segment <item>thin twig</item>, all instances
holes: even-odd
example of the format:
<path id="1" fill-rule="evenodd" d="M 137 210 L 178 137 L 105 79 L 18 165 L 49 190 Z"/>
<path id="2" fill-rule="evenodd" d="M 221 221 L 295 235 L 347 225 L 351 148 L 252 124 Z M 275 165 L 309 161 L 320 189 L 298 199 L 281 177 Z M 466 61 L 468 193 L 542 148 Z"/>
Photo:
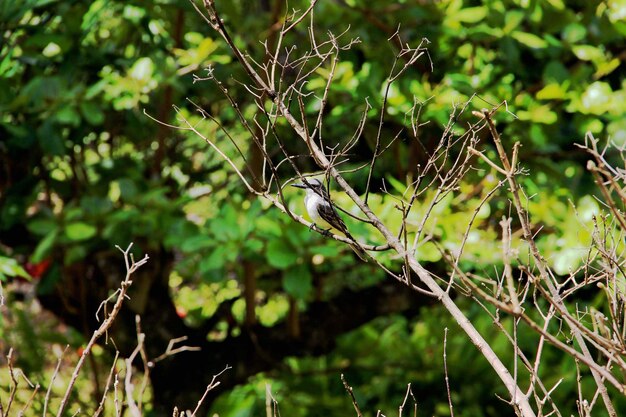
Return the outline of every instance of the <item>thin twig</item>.
<path id="1" fill-rule="evenodd" d="M 353 388 L 349 385 L 348 384 L 344 376 L 344 374 L 341 374 L 341 380 L 352 401 L 354 407 L 357 415 L 357 417 L 363 417 L 363 415 L 359 407 L 353 392 Z"/>
<path id="2" fill-rule="evenodd" d="M 9 373 L 11 381 L 11 387 L 8 402 L 6 407 L 5 414 L 8 416 L 15 396 L 19 383 L 15 375 L 15 372 L 13 366 L 13 348 L 10 348 L 7 357 L 7 364 L 9 369 Z"/>
<path id="3" fill-rule="evenodd" d="M 42 416 L 45 417 L 47 413 L 47 409 L 54 381 L 58 374 L 61 366 L 62 360 L 69 347 L 67 344 L 62 352 L 59 356 L 55 369 L 52 376 L 45 396 L 44 405 L 43 409 Z"/>
<path id="4" fill-rule="evenodd" d="M 115 373 L 117 381 L 116 363 L 119 357 L 119 351 L 116 351 L 114 359 L 110 369 L 108 377 L 104 387 L 103 393 L 98 408 L 92 417 L 97 417 L 101 414 L 104 409 L 105 400 L 114 375 Z"/>
<path id="5" fill-rule="evenodd" d="M 17 417 L 22 417 L 26 411 L 30 406 L 31 405 L 34 398 L 38 392 L 41 385 L 37 384 L 36 384 L 29 398 L 26 403 L 18 413 Z"/>
<path id="6" fill-rule="evenodd" d="M 153 360 L 148 362 L 148 366 L 152 366 L 156 363 L 168 357 L 182 352 L 189 351 L 200 351 L 202 348 L 195 346 L 189 346 L 185 345 L 178 347 L 174 347 L 177 343 L 186 341 L 188 338 L 188 336 L 183 336 L 169 340 L 167 348 L 165 352 Z"/>
<path id="7" fill-rule="evenodd" d="M 444 368 L 444 374 L 446 386 L 446 390 L 447 394 L 450 413 L 450 417 L 454 417 L 453 407 L 450 389 L 449 383 L 449 379 L 447 367 L 447 337 L 448 329 L 446 326 L 444 329 L 443 356 Z"/>
<path id="8" fill-rule="evenodd" d="M 209 392 L 219 386 L 221 382 L 216 379 L 228 370 L 233 368 L 227 364 L 224 369 L 218 373 L 213 376 L 211 382 L 207 386 L 205 391 L 203 395 L 198 402 L 196 407 L 193 412 L 188 416 L 191 417 L 195 416 L 197 412 L 200 408 L 205 399 Z"/>

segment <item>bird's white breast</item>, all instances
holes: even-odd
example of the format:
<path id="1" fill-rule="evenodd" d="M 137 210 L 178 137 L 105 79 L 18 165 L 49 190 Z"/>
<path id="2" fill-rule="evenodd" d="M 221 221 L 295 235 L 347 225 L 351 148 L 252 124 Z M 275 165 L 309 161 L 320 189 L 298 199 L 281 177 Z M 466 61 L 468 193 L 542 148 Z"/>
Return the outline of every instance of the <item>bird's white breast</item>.
<path id="1" fill-rule="evenodd" d="M 311 190 L 307 190 L 304 203 L 310 218 L 317 224 L 326 222 L 321 219 L 318 213 L 318 205 L 329 205 L 329 203 L 316 193 Z"/>

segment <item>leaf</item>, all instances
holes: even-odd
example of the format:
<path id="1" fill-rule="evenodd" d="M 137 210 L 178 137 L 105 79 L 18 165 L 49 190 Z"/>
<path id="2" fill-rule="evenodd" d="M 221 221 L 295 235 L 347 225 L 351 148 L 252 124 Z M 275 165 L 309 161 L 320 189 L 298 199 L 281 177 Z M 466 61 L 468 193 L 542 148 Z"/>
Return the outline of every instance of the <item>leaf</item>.
<path id="1" fill-rule="evenodd" d="M 210 248 L 216 244 L 216 241 L 212 238 L 205 235 L 200 234 L 198 235 L 192 236 L 186 239 L 181 243 L 180 248 L 181 251 L 188 253 L 196 252 L 202 249 Z"/>
<path id="2" fill-rule="evenodd" d="M 547 104 L 542 106 L 534 106 L 526 110 L 521 110 L 517 112 L 517 116 L 518 116 L 520 120 L 527 120 L 535 123 L 550 124 L 554 123 L 558 120 L 558 116 Z"/>
<path id="3" fill-rule="evenodd" d="M 549 82 L 553 82 L 562 83 L 570 79 L 571 75 L 567 67 L 564 66 L 562 62 L 556 60 L 552 60 L 544 67 L 543 72 L 543 77 L 545 81 Z"/>
<path id="4" fill-rule="evenodd" d="M 80 208 L 88 215 L 99 216 L 108 213 L 113 207 L 110 199 L 91 195 L 85 195 L 80 200 Z"/>
<path id="5" fill-rule="evenodd" d="M 479 7 L 470 7 L 460 10 L 452 16 L 453 19 L 464 23 L 475 23 L 479 22 L 484 19 L 487 15 L 488 10 L 484 5 Z"/>
<path id="6" fill-rule="evenodd" d="M 169 226 L 164 237 L 164 245 L 169 248 L 181 248 L 190 237 L 199 235 L 200 232 L 197 226 L 186 219 L 182 218 L 175 218 Z"/>
<path id="7" fill-rule="evenodd" d="M 53 219 L 49 218 L 39 218 L 29 222 L 27 225 L 28 230 L 35 234 L 42 236 L 46 235 L 58 227 L 56 223 Z"/>
<path id="8" fill-rule="evenodd" d="M 56 241 L 58 234 L 58 229 L 54 229 L 49 232 L 37 245 L 33 253 L 30 258 L 31 263 L 37 263 L 42 261 L 49 253 L 51 249 Z"/>
<path id="9" fill-rule="evenodd" d="M 282 238 L 284 239 L 286 238 L 290 244 L 290 247 L 296 248 L 300 248 L 306 244 L 310 239 L 310 231 L 306 229 L 301 227 L 292 228 L 288 232 L 284 233 Z"/>
<path id="10" fill-rule="evenodd" d="M 526 15 L 523 11 L 519 10 L 513 10 L 506 13 L 505 18 L 505 24 L 503 30 L 504 33 L 508 34 L 517 28 L 521 24 L 524 19 Z"/>
<path id="11" fill-rule="evenodd" d="M 282 235 L 281 225 L 277 219 L 271 217 L 269 214 L 265 214 L 265 215 L 257 217 L 255 221 L 256 226 L 256 230 L 277 237 Z"/>
<path id="12" fill-rule="evenodd" d="M 603 82 L 595 82 L 589 85 L 581 97 L 582 110 L 587 113 L 600 115 L 606 112 L 610 108 L 612 96 L 613 93 L 610 84 Z"/>
<path id="13" fill-rule="evenodd" d="M 611 73 L 620 66 L 621 62 L 618 58 L 615 58 L 606 62 L 596 63 L 597 69 L 594 74 L 594 78 L 597 79 L 601 78 Z"/>
<path id="14" fill-rule="evenodd" d="M 79 241 L 88 239 L 92 237 L 96 234 L 97 229 L 93 226 L 83 222 L 78 222 L 67 225 L 65 231 L 65 235 L 71 240 L 75 241 Z"/>
<path id="15" fill-rule="evenodd" d="M 239 228 L 237 210 L 230 204 L 224 204 L 221 209 L 218 217 L 212 219 L 210 226 L 211 232 L 220 240 L 236 239 L 240 238 L 241 231 Z"/>
<path id="16" fill-rule="evenodd" d="M 138 190 L 136 185 L 132 178 L 120 178 L 115 184 L 119 186 L 120 197 L 124 199 L 132 199 L 138 194 Z"/>
<path id="17" fill-rule="evenodd" d="M 105 117 L 103 112 L 100 107 L 96 104 L 92 102 L 86 102 L 80 103 L 80 109 L 81 113 L 86 121 L 90 124 L 95 126 L 103 123 Z"/>
<path id="18" fill-rule="evenodd" d="M 263 247 L 263 241 L 260 240 L 255 238 L 249 238 L 244 241 L 244 247 L 249 251 L 255 253 L 259 253 L 262 251 Z"/>
<path id="19" fill-rule="evenodd" d="M 626 19 L 626 3 L 622 0 L 609 0 L 607 3 L 608 7 L 606 11 L 610 22 L 616 23 L 620 22 L 624 22 Z"/>
<path id="20" fill-rule="evenodd" d="M 287 244 L 283 239 L 279 238 L 271 241 L 268 245 L 266 250 L 266 254 L 269 264 L 274 267 L 280 269 L 285 269 L 295 264 L 298 260 L 298 256 L 294 249 Z"/>
<path id="21" fill-rule="evenodd" d="M 539 100 L 553 100 L 557 99 L 562 100 L 566 98 L 566 90 L 560 85 L 556 83 L 551 83 L 546 86 L 536 93 L 536 98 Z"/>
<path id="22" fill-rule="evenodd" d="M 67 265 L 82 261 L 86 258 L 87 254 L 87 248 L 83 245 L 76 245 L 67 249 L 65 253 L 64 259 L 64 263 Z"/>
<path id="23" fill-rule="evenodd" d="M 63 140 L 60 135 L 57 127 L 50 120 L 46 120 L 37 130 L 37 139 L 43 151 L 49 155 L 65 155 L 65 150 Z"/>
<path id="24" fill-rule="evenodd" d="M 227 245 L 221 245 L 216 247 L 210 252 L 209 256 L 203 258 L 199 265 L 199 270 L 204 273 L 214 270 L 222 269 L 226 261 L 226 257 Z"/>
<path id="25" fill-rule="evenodd" d="M 577 22 L 574 22 L 569 24 L 563 29 L 562 34 L 563 39 L 571 44 L 577 43 L 584 39 L 587 33 L 587 30 L 585 26 Z"/>
<path id="26" fill-rule="evenodd" d="M 8 79 L 13 75 L 18 67 L 13 59 L 14 54 L 16 49 L 9 49 L 9 50 L 0 61 L 0 78 L 4 77 Z"/>
<path id="27" fill-rule="evenodd" d="M 71 105 L 66 105 L 56 112 L 55 116 L 54 116 L 56 120 L 61 124 L 68 124 L 74 126 L 79 126 L 81 119 L 79 114 Z"/>
<path id="28" fill-rule="evenodd" d="M 133 65 L 130 70 L 130 77 L 136 80 L 141 81 L 148 81 L 152 79 L 154 70 L 154 63 L 150 58 L 146 57 L 142 57 L 137 60 Z"/>
<path id="29" fill-rule="evenodd" d="M 594 46 L 588 45 L 577 45 L 572 47 L 572 52 L 580 59 L 586 61 L 600 61 L 604 60 L 604 55 L 603 51 L 599 48 Z"/>
<path id="30" fill-rule="evenodd" d="M 566 6 L 565 5 L 563 1 L 564 0 L 547 0 L 547 2 L 555 8 L 555 9 L 560 11 L 565 9 Z"/>
<path id="31" fill-rule="evenodd" d="M 540 49 L 547 47 L 547 42 L 540 37 L 536 35 L 526 32 L 514 31 L 511 35 L 514 39 L 523 44 L 531 48 Z"/>
<path id="32" fill-rule="evenodd" d="M 48 271 L 43 275 L 37 285 L 37 293 L 41 295 L 51 294 L 56 286 L 56 285 L 61 279 L 60 267 L 56 264 L 52 264 Z"/>
<path id="33" fill-rule="evenodd" d="M 0 256 L 0 281 L 4 281 L 8 277 L 21 277 L 26 279 L 30 279 L 30 276 L 24 269 L 16 260 L 12 258 L 4 257 Z"/>
<path id="34" fill-rule="evenodd" d="M 283 288 L 288 294 L 298 299 L 304 299 L 311 291 L 313 287 L 312 282 L 312 276 L 307 266 L 301 264 L 288 269 L 284 272 L 283 279 Z"/>

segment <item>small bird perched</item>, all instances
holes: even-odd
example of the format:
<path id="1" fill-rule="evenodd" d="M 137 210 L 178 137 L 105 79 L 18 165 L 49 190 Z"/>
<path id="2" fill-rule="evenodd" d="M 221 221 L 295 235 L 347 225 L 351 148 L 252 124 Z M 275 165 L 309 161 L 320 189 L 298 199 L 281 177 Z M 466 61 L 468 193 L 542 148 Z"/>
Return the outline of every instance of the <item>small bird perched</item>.
<path id="1" fill-rule="evenodd" d="M 345 224 L 335 209 L 327 191 L 319 179 L 313 178 L 303 183 L 292 184 L 293 187 L 301 188 L 306 190 L 304 201 L 306 209 L 310 217 L 318 227 L 329 230 L 334 229 L 339 231 L 355 243 L 349 244 L 352 249 L 362 260 L 367 262 L 366 254 L 349 232 Z"/>

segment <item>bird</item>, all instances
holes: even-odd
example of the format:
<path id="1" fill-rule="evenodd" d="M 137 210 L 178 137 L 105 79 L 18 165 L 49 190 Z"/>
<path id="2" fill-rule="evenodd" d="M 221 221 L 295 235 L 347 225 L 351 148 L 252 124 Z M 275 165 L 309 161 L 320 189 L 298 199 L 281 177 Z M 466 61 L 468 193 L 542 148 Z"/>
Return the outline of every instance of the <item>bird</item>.
<path id="1" fill-rule="evenodd" d="M 305 189 L 306 193 L 304 199 L 304 203 L 308 214 L 318 228 L 325 229 L 327 233 L 329 230 L 337 230 L 354 242 L 349 245 L 361 260 L 367 262 L 366 253 L 356 241 L 349 232 L 344 222 L 337 212 L 332 203 L 328 192 L 321 181 L 316 178 L 312 178 L 301 183 L 292 184 L 293 187 Z"/>

